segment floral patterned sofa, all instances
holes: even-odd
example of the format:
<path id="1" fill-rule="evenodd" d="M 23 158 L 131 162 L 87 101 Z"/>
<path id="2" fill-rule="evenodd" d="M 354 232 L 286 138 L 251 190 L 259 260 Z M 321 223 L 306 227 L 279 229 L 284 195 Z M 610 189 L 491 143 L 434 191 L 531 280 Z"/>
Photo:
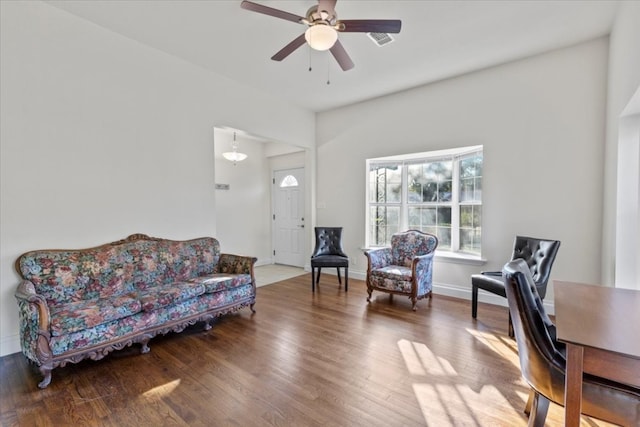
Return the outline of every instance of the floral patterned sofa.
<path id="1" fill-rule="evenodd" d="M 87 358 L 99 360 L 112 351 L 121 349 L 134 343 L 142 343 L 142 353 L 148 353 L 148 341 L 156 335 L 182 331 L 186 326 L 205 320 L 205 330 L 210 329 L 213 318 L 249 306 L 254 313 L 256 290 L 253 268 L 257 258 L 225 254 L 221 254 L 218 239 L 207 237 L 184 241 L 175 241 L 134 234 L 122 240 L 93 248 L 78 250 L 40 250 L 28 252 L 20 256 L 16 262 L 16 268 L 23 280 L 15 294 L 19 307 L 21 344 L 24 355 L 38 366 L 44 378 L 37 386 L 44 388 L 50 384 L 52 370 L 69 362 L 75 363 Z"/>

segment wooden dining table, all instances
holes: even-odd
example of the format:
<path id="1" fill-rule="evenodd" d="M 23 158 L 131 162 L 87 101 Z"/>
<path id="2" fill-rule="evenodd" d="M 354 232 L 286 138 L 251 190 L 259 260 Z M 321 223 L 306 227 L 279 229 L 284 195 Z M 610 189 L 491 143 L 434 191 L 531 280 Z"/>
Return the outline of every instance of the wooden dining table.
<path id="1" fill-rule="evenodd" d="M 554 294 L 555 316 L 558 340 L 566 343 L 567 351 L 565 386 L 565 426 L 579 426 L 582 400 L 582 385 L 583 373 L 591 374 L 640 388 L 640 290 L 616 288 L 563 281 L 554 281 Z"/>

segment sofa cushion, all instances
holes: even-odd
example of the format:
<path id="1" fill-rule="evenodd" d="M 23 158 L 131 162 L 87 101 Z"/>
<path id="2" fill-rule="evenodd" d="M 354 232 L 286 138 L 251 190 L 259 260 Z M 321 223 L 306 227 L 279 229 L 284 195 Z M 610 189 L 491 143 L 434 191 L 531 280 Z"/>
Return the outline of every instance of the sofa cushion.
<path id="1" fill-rule="evenodd" d="M 50 307 L 51 323 L 50 331 L 53 336 L 59 336 L 90 328 L 135 314 L 141 311 L 141 302 L 133 295 L 127 294 L 113 297 L 78 301 L 55 305 Z"/>
<path id="2" fill-rule="evenodd" d="M 400 280 L 411 281 L 412 275 L 412 269 L 407 267 L 394 265 L 391 265 L 375 269 L 371 271 L 371 275 L 386 278 L 396 280 Z"/>
<path id="3" fill-rule="evenodd" d="M 188 280 L 188 282 L 196 284 L 203 284 L 205 287 L 205 293 L 213 293 L 225 290 L 233 289 L 246 284 L 251 284 L 251 274 L 237 274 L 215 273 L 209 275 L 198 277 Z"/>
<path id="4" fill-rule="evenodd" d="M 142 310 L 147 312 L 199 296 L 206 292 L 203 284 L 184 282 L 175 282 L 170 284 L 151 287 L 139 292 L 137 295 L 142 305 Z"/>
<path id="5" fill-rule="evenodd" d="M 404 293 L 410 293 L 412 288 L 411 268 L 393 265 L 392 265 L 380 268 L 373 269 L 368 279 L 373 287 Z"/>

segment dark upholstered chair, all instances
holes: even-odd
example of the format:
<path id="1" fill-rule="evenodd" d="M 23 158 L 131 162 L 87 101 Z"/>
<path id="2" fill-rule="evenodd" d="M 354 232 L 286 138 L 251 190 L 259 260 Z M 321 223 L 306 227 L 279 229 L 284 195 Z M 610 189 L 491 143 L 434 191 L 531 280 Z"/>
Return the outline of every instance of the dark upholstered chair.
<path id="1" fill-rule="evenodd" d="M 419 299 L 432 296 L 432 283 L 433 259 L 438 242 L 437 236 L 415 230 L 411 230 L 404 232 L 396 233 L 392 235 L 390 248 L 381 248 L 365 251 L 368 261 L 366 281 L 368 294 L 367 302 L 371 300 L 372 291 L 376 290 L 388 293 L 405 295 L 409 297 L 412 302 L 412 309 L 416 311 L 416 304 Z"/>
<path id="2" fill-rule="evenodd" d="M 315 292 L 315 287 L 319 282 L 322 267 L 336 268 L 339 284 L 341 284 L 340 268 L 344 268 L 345 274 L 345 292 L 348 291 L 348 275 L 349 259 L 342 247 L 342 227 L 315 227 L 315 248 L 311 258 L 312 280 L 312 291 Z M 317 277 L 314 271 L 317 269 Z"/>
<path id="3" fill-rule="evenodd" d="M 529 267 L 532 275 L 536 284 L 538 294 L 544 299 L 551 270 L 553 264 L 560 245 L 560 241 L 520 236 L 516 236 L 513 249 L 511 260 L 520 259 L 524 259 Z M 506 298 L 506 293 L 501 271 L 495 272 L 484 272 L 472 275 L 472 316 L 475 320 L 477 316 L 478 294 L 478 289 L 482 289 Z M 509 327 L 508 325 L 509 336 L 513 337 L 513 332 L 511 319 L 509 316 Z"/>
<path id="4" fill-rule="evenodd" d="M 502 273 L 517 344 L 522 375 L 532 389 L 533 396 L 524 411 L 529 413 L 529 426 L 543 426 L 550 401 L 562 406 L 564 405 L 564 389 L 566 369 L 566 354 L 564 344 L 556 340 L 555 326 L 545 312 L 541 298 L 537 291 L 537 285 L 525 260 L 517 259 L 505 265 Z M 640 389 L 584 373 L 582 395 L 582 413 L 586 415 L 623 426 L 640 426 Z"/>

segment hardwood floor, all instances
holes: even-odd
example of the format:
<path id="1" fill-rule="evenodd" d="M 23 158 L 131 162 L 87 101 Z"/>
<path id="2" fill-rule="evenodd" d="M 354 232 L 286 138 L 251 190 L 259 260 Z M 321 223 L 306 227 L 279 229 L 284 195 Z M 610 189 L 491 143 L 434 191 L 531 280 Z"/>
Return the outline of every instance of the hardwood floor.
<path id="1" fill-rule="evenodd" d="M 367 305 L 364 282 L 351 278 L 348 294 L 338 288 L 336 276 L 324 275 L 315 294 L 311 293 L 310 274 L 304 275 L 259 288 L 255 315 L 247 309 L 220 319 L 208 333 L 199 324 L 180 333 L 155 338 L 150 343 L 151 352 L 142 356 L 136 346 L 114 353 L 99 362 L 89 361 L 53 370 L 53 381 L 47 389 L 38 390 L 39 373 L 20 353 L 0 358 L 0 425 L 5 426 L 135 426 L 426 426 L 525 426 L 527 421 L 523 411 L 529 390 L 521 379 L 515 342 L 507 337 L 507 308 L 480 304 L 477 322 L 470 317 L 470 302 L 436 295 L 431 302 L 419 300 L 417 313 L 412 311 L 409 299 L 374 292 L 374 300 Z M 547 419 L 547 426 L 562 426 L 563 409 L 552 404 Z M 582 417 L 582 427 L 608 425 Z"/>

